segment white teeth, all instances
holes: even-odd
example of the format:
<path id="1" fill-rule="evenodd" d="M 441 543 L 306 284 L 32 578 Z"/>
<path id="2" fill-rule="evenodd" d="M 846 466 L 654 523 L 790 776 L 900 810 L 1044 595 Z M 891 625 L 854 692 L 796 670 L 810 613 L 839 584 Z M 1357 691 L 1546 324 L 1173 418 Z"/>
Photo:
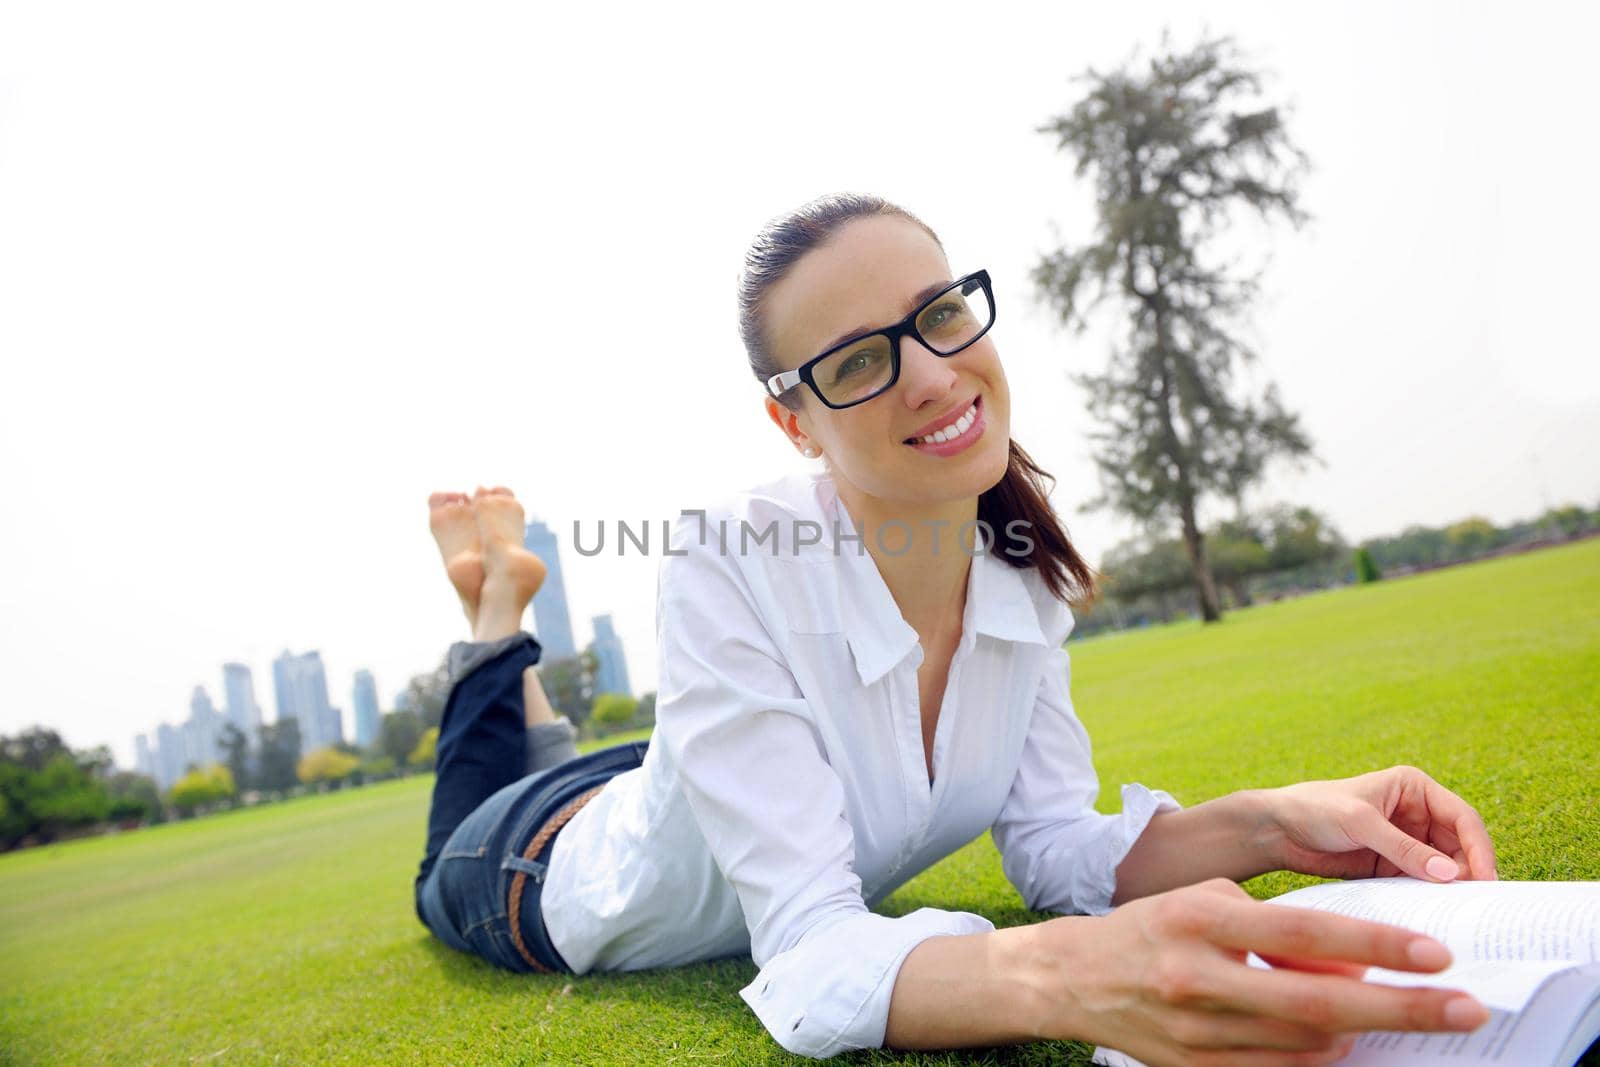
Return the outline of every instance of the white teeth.
<path id="1" fill-rule="evenodd" d="M 974 403 L 955 423 L 932 434 L 926 435 L 918 439 L 923 443 L 944 443 L 957 437 L 967 432 L 975 421 L 976 417 L 976 404 Z"/>

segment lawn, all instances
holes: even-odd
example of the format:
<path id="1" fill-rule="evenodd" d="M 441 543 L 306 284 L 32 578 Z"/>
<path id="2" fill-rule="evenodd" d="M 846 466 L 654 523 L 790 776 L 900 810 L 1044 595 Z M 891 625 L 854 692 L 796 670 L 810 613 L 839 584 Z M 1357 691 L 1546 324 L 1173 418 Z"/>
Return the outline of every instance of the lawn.
<path id="1" fill-rule="evenodd" d="M 418 778 L 0 856 L 0 1062 L 446 1062 L 450 1063 L 809 1062 L 779 1050 L 736 994 L 756 970 L 750 961 L 726 961 L 669 971 L 584 977 L 511 975 L 441 946 L 414 919 L 411 894 L 431 779 Z M 1496 841 L 1502 878 L 1600 880 L 1600 831 L 1595 764 L 1600 696 L 1600 539 L 1559 548 L 1241 610 L 1209 629 L 1192 622 L 1074 643 L 1074 701 L 1094 740 L 1104 810 L 1114 810 L 1120 782 L 1139 780 L 1192 804 L 1237 789 L 1353 774 L 1401 762 L 1418 765 L 1477 806 Z M 986 835 L 903 887 L 880 909 L 890 915 L 930 906 L 976 911 L 1004 926 L 1043 918 L 1023 910 Z M 956 1054 L 853 1053 L 844 1062 L 1079 1064 L 1088 1060 L 1085 1046 L 1058 1042 Z M 1279 873 L 1246 884 L 1256 896 L 1270 896 L 1313 880 Z"/>

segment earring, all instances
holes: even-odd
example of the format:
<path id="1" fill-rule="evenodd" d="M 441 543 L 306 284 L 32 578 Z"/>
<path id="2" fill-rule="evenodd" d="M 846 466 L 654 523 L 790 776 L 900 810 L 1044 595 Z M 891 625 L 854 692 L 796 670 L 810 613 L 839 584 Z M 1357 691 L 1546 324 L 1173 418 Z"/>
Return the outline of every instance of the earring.
<path id="1" fill-rule="evenodd" d="M 820 454 L 819 450 L 811 446 L 807 446 L 802 453 L 806 458 L 817 458 Z"/>

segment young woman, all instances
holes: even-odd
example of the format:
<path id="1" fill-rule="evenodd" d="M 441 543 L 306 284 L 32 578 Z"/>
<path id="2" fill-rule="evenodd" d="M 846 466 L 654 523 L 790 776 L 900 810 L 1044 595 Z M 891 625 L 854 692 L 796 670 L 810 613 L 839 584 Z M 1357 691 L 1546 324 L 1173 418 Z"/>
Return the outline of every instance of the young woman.
<path id="1" fill-rule="evenodd" d="M 454 684 L 442 722 L 427 850 L 417 882 L 418 915 L 440 939 L 511 970 L 574 972 L 647 968 L 749 953 L 761 970 L 740 993 L 782 1047 L 817 1058 L 860 1047 L 937 1048 L 1073 1037 L 1120 1048 L 1152 1064 L 1332 1063 L 1362 1030 L 1472 1030 L 1488 1013 L 1468 995 L 1361 983 L 1366 965 L 1430 972 L 1448 963 L 1442 944 L 1397 928 L 1254 902 L 1235 882 L 1277 868 L 1335 877 L 1495 878 L 1494 849 L 1474 809 L 1419 770 L 1401 766 L 1352 778 L 1238 792 L 1185 809 L 1163 791 L 1124 785 L 1120 815 L 1098 815 L 1089 740 L 1069 701 L 1068 599 L 1093 596 L 1093 576 L 1050 509 L 1038 470 L 1009 436 L 1009 393 L 993 334 L 993 286 L 986 272 L 954 274 L 933 231 L 903 210 L 875 198 L 831 195 L 768 224 L 748 253 L 739 293 L 741 332 L 772 423 L 822 471 L 775 481 L 679 519 L 659 571 L 657 725 L 650 740 L 576 755 L 571 724 L 551 711 L 532 668 L 540 647 L 519 625 L 544 569 L 521 545 L 521 508 L 505 489 L 432 497 L 431 524 L 474 634 L 450 650 Z M 1066 915 L 1001 931 L 979 915 L 926 907 L 894 919 L 869 910 L 897 886 L 988 829 L 1027 907 Z M 1274 969 L 1247 967 L 1252 949 Z"/>

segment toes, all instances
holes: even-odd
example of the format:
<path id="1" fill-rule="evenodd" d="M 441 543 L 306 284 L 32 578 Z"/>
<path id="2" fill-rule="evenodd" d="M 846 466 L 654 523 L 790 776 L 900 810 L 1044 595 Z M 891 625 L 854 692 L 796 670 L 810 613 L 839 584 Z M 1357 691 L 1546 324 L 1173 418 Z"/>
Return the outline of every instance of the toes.
<path id="1" fill-rule="evenodd" d="M 465 494 L 454 492 L 433 492 L 429 498 L 429 508 L 433 509 L 453 504 L 463 504 L 469 502 Z"/>
<path id="2" fill-rule="evenodd" d="M 499 486 L 489 490 L 487 495 L 501 495 L 510 497 L 515 496 L 510 489 L 503 486 Z"/>

